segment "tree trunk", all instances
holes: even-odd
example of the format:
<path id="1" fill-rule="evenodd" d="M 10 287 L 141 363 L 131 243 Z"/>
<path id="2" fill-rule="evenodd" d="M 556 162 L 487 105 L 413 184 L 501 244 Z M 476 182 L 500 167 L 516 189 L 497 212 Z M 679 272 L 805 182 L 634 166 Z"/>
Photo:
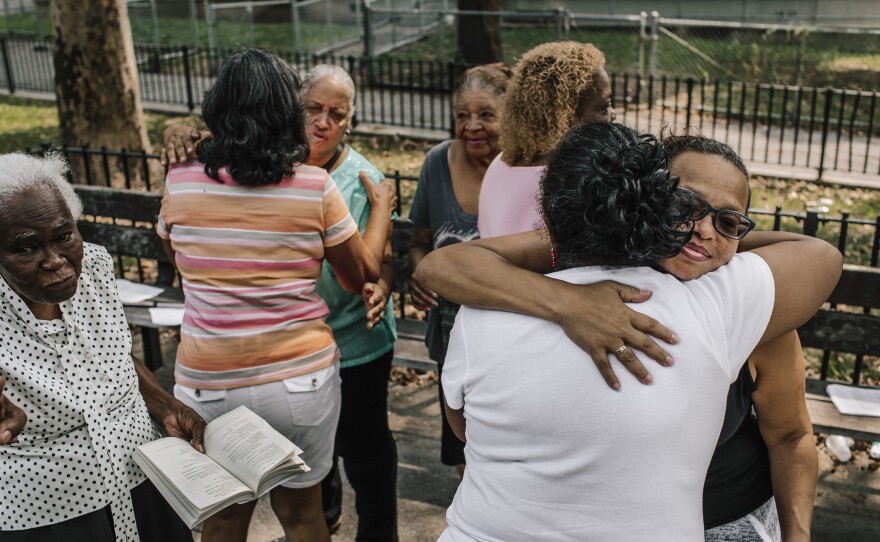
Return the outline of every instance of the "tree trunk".
<path id="1" fill-rule="evenodd" d="M 68 146 L 98 148 L 105 147 L 109 150 L 151 151 L 142 109 L 135 59 L 127 8 L 123 0 L 51 0 L 57 103 L 59 113 L 61 143 Z M 103 160 L 97 159 L 87 168 L 75 161 L 71 165 L 76 182 L 83 183 L 105 184 Z M 142 170 L 133 159 L 126 169 L 120 159 L 111 159 L 109 163 L 113 186 L 124 186 L 122 170 L 127 169 L 131 172 L 134 184 L 142 183 Z M 87 179 L 86 170 L 91 172 L 91 179 Z"/>
<path id="2" fill-rule="evenodd" d="M 458 59 L 468 64 L 485 64 L 502 61 L 502 56 L 500 25 L 500 16 L 488 12 L 498 12 L 501 8 L 501 0 L 458 0 L 458 9 L 464 11 L 486 11 L 487 15 L 458 15 Z"/>

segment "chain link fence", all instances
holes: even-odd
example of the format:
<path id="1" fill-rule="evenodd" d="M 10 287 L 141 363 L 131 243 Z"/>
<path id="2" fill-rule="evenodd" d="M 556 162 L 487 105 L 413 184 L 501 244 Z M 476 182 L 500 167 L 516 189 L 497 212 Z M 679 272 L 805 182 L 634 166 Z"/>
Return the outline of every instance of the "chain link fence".
<path id="1" fill-rule="evenodd" d="M 573 40 L 592 43 L 604 52 L 609 69 L 641 75 L 733 80 L 745 82 L 871 90 L 880 88 L 880 30 L 783 24 L 760 24 L 673 18 L 662 18 L 660 14 L 616 15 L 572 12 L 559 8 L 546 10 L 493 11 L 499 22 L 503 59 L 512 64 L 525 52 L 536 45 L 550 41 Z M 365 39 L 364 54 L 370 57 L 388 55 L 396 59 L 453 61 L 457 59 L 459 18 L 486 12 L 468 12 L 446 7 L 426 8 L 427 2 L 408 2 L 416 6 L 384 7 L 378 2 L 366 2 L 364 8 Z"/>
<path id="2" fill-rule="evenodd" d="M 49 13 L 49 5 L 47 0 L 41 2 L 34 0 L 0 0 L 0 7 L 4 20 L 0 28 L 0 32 L 4 32 L 9 35 L 15 35 L 39 37 L 51 37 L 52 30 L 51 19 Z"/>
<path id="3" fill-rule="evenodd" d="M 388 6 L 391 2 L 366 2 L 364 8 L 364 55 L 372 58 L 387 54 L 397 59 L 457 61 L 458 34 L 462 17 L 478 16 L 496 17 L 500 31 L 503 60 L 512 64 L 525 52 L 539 44 L 553 41 L 572 40 L 593 43 L 605 52 L 607 64 L 614 70 L 639 71 L 643 62 L 645 47 L 646 15 L 613 15 L 573 13 L 563 9 L 521 10 L 503 10 L 495 12 L 465 11 L 454 9 L 453 2 L 424 0 Z"/>
<path id="4" fill-rule="evenodd" d="M 793 24 L 776 24 L 662 17 L 660 13 L 614 15 L 634 4 L 622 3 L 608 13 L 584 13 L 572 10 L 597 7 L 587 2 L 568 2 L 572 9 L 507 9 L 490 13 L 499 23 L 503 60 L 513 64 L 525 52 L 540 43 L 567 39 L 593 43 L 605 53 L 609 70 L 647 76 L 687 77 L 761 83 L 870 90 L 880 89 L 880 29 L 826 26 L 805 21 Z M 396 60 L 456 62 L 460 18 L 485 13 L 457 11 L 454 0 L 256 0 L 221 2 L 205 0 L 126 0 L 135 44 L 185 45 L 196 48 L 218 49 L 253 45 L 271 50 L 322 54 L 332 52 L 377 58 L 387 55 Z M 0 34 L 51 38 L 48 0 L 0 0 L 5 24 L 0 24 Z M 834 24 L 826 15 L 813 17 Z M 661 3 L 671 13 L 684 13 Z M 760 14 L 750 5 L 750 18 Z M 506 2 L 517 7 L 526 3 Z"/>
<path id="5" fill-rule="evenodd" d="M 256 1 L 221 3 L 205 3 L 205 16 L 209 47 L 216 48 L 242 46 L 323 54 L 360 42 L 362 29 L 360 2 L 341 2 L 329 0 L 262 0 Z"/>
<path id="6" fill-rule="evenodd" d="M 649 20 L 649 30 L 653 44 L 649 74 L 714 79 L 732 79 L 746 82 L 872 90 L 880 88 L 880 30 L 833 28 L 799 25 L 771 25 L 661 18 L 655 14 Z"/>
<path id="7" fill-rule="evenodd" d="M 203 25 L 199 23 L 198 7 L 199 0 L 128 0 L 127 5 L 133 41 L 137 43 L 162 44 L 185 44 L 197 47 L 202 41 Z"/>

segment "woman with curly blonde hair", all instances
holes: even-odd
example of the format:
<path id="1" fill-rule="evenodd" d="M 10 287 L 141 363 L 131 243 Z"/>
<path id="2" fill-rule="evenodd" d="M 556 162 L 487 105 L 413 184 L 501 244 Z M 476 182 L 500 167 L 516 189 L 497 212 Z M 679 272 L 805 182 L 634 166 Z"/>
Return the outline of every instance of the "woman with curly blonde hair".
<path id="1" fill-rule="evenodd" d="M 538 184 L 549 154 L 569 129 L 581 123 L 599 121 L 612 122 L 616 117 L 611 101 L 611 86 L 603 53 L 593 45 L 569 41 L 542 44 L 525 53 L 514 69 L 502 113 L 504 127 L 500 140 L 501 153 L 490 165 L 484 177 L 480 194 L 478 228 L 482 238 L 517 233 L 543 227 L 537 203 Z"/>

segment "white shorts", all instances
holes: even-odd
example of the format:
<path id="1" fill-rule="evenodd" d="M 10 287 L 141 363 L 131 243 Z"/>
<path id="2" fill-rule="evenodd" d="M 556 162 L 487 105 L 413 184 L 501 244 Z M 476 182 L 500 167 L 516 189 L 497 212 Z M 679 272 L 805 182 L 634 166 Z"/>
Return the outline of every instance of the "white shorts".
<path id="1" fill-rule="evenodd" d="M 199 390 L 175 384 L 174 396 L 192 408 L 209 423 L 218 417 L 242 405 L 249 408 L 303 450 L 302 458 L 312 471 L 298 475 L 281 486 L 291 488 L 307 488 L 320 483 L 329 472 L 331 467 L 341 401 L 340 380 L 338 364 L 304 375 L 266 384 L 223 390 Z"/>

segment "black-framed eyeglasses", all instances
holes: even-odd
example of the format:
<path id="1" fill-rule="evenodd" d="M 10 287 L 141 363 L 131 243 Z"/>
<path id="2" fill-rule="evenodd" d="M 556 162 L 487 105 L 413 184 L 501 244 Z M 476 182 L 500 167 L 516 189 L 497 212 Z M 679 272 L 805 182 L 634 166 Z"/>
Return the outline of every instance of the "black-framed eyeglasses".
<path id="1" fill-rule="evenodd" d="M 723 236 L 735 240 L 741 240 L 756 226 L 755 222 L 739 212 L 727 209 L 720 209 L 715 207 L 704 198 L 695 192 L 682 188 L 678 188 L 677 191 L 688 195 L 691 199 L 693 206 L 693 212 L 691 218 L 694 222 L 702 219 L 710 213 L 713 213 L 713 225 L 715 230 Z"/>

